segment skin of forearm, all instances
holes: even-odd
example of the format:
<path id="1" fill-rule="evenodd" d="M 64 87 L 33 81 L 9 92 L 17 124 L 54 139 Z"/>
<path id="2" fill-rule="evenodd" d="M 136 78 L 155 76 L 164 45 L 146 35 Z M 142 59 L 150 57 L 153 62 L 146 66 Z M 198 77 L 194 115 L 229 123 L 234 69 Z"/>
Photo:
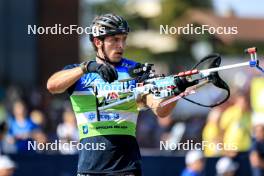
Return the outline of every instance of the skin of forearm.
<path id="1" fill-rule="evenodd" d="M 146 95 L 142 96 L 140 101 L 138 101 L 138 105 L 142 107 L 142 106 L 146 106 L 152 109 L 153 113 L 157 116 L 163 118 L 161 117 L 165 117 L 169 115 L 170 115 L 176 104 L 176 102 L 171 103 L 163 107 L 160 107 L 160 103 L 166 100 L 171 97 L 169 97 L 164 99 L 154 99 L 152 94 L 148 94 Z"/>
<path id="2" fill-rule="evenodd" d="M 62 93 L 66 90 L 78 80 L 83 74 L 83 72 L 81 68 L 80 67 L 76 67 L 76 68 L 65 70 L 64 70 L 57 72 L 50 77 L 47 82 L 47 88 L 49 91 L 49 92 L 53 94 Z"/>

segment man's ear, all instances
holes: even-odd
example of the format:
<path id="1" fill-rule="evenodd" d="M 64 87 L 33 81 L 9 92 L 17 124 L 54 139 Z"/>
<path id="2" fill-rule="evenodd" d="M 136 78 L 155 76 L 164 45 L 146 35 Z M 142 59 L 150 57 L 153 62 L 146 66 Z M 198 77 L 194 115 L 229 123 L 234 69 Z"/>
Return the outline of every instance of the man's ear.
<path id="1" fill-rule="evenodd" d="M 93 39 L 94 44 L 97 48 L 101 48 L 103 43 L 102 42 L 100 39 L 96 38 Z"/>

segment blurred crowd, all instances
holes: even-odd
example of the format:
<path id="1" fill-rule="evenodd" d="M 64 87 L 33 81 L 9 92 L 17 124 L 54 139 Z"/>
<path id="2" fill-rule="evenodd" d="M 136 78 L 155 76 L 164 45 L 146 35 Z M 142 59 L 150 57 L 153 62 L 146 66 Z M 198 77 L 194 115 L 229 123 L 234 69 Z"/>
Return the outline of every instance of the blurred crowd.
<path id="1" fill-rule="evenodd" d="M 142 146 L 149 147 L 150 143 L 145 143 L 154 137 L 152 136 L 158 136 L 156 142 L 154 139 L 152 144 L 155 147 L 161 147 L 157 140 L 166 141 L 169 143 L 180 143 L 184 144 L 192 142 L 190 146 L 199 143 L 204 147 L 197 151 L 189 151 L 180 149 L 170 150 L 169 153 L 186 154 L 186 169 L 182 172 L 182 176 L 202 175 L 204 172 L 205 158 L 220 158 L 214 167 L 218 175 L 225 175 L 229 176 L 236 175 L 245 175 L 243 173 L 245 164 L 250 165 L 251 171 L 253 176 L 259 176 L 264 175 L 264 78 L 254 75 L 241 87 L 231 87 L 231 97 L 227 102 L 219 106 L 213 107 L 205 117 L 200 118 L 198 114 L 194 114 L 193 117 L 184 121 L 175 119 L 176 114 L 162 119 L 150 120 L 147 123 L 147 118 L 141 118 L 143 124 L 139 123 L 142 133 L 137 136 Z M 146 135 L 143 139 L 143 135 Z"/>
<path id="2" fill-rule="evenodd" d="M 149 149 L 161 152 L 160 147 L 160 141 L 166 141 L 169 143 L 182 143 L 191 140 L 195 143 L 200 143 L 204 141 L 212 145 L 206 145 L 202 154 L 194 152 L 190 160 L 186 155 L 186 162 L 187 170 L 201 171 L 203 167 L 201 163 L 197 166 L 191 167 L 195 159 L 203 161 L 203 157 L 220 157 L 219 164 L 215 167 L 221 172 L 225 166 L 230 169 L 232 173 L 239 171 L 239 158 L 248 156 L 254 175 L 264 175 L 264 106 L 263 102 L 264 94 L 264 82 L 263 78 L 255 76 L 250 80 L 250 84 L 246 87 L 232 90 L 231 98 L 224 104 L 211 109 L 207 116 L 194 114 L 195 118 L 190 118 L 183 120 L 176 119 L 177 114 L 173 113 L 171 116 L 163 118 L 156 118 L 151 110 L 145 110 L 140 112 L 138 120 L 137 133 L 137 139 L 142 150 Z M 78 152 L 76 148 L 63 148 L 57 151 L 49 150 L 28 150 L 28 141 L 35 141 L 38 143 L 46 143 L 58 140 L 62 143 L 69 143 L 72 141 L 78 142 L 78 131 L 75 117 L 68 99 L 67 94 L 56 96 L 50 94 L 44 89 L 32 88 L 34 89 L 24 89 L 14 86 L 0 87 L 0 121 L 1 127 L 0 139 L 1 137 L 0 147 L 1 153 L 7 154 L 12 153 L 50 153 L 75 154 Z M 168 151 L 172 154 L 181 154 L 185 155 L 187 151 L 177 149 Z M 14 168 L 14 164 L 6 158 L 6 162 Z M 218 144 L 223 144 L 220 149 Z"/>
<path id="3" fill-rule="evenodd" d="M 1 152 L 6 153 L 21 153 L 44 152 L 52 153 L 53 152 L 59 152 L 63 154 L 75 154 L 77 149 L 68 149 L 64 147 L 56 151 L 50 150 L 45 150 L 37 151 L 28 149 L 28 142 L 30 141 L 44 144 L 49 142 L 60 141 L 60 144 L 66 143 L 72 141 L 78 142 L 78 132 L 75 117 L 70 104 L 66 96 L 52 97 L 46 90 L 36 89 L 29 90 L 26 91 L 18 87 L 11 86 L 1 90 L 3 95 L 0 100 L 0 121 L 5 124 L 5 131 L 1 141 Z"/>

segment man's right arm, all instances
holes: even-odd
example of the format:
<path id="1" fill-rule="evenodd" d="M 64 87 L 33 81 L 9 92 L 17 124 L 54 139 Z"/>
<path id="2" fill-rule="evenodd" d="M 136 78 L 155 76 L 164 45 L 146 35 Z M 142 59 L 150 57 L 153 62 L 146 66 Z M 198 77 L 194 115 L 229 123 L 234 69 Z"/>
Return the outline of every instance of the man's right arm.
<path id="1" fill-rule="evenodd" d="M 94 72 L 98 73 L 105 82 L 109 82 L 110 83 L 118 79 L 118 75 L 117 72 L 113 66 L 107 63 L 101 64 L 100 64 L 95 61 L 88 61 L 90 62 L 85 62 L 79 65 L 79 66 L 75 64 L 70 66 L 65 67 L 65 69 L 54 74 L 48 79 L 47 84 L 47 89 L 53 94 L 66 92 L 65 91 L 70 87 L 78 80 L 82 77 L 84 73 L 94 73 Z"/>
<path id="2" fill-rule="evenodd" d="M 48 79 L 47 84 L 47 88 L 49 91 L 49 92 L 53 94 L 62 93 L 64 92 L 78 80 L 79 80 L 84 73 L 81 67 L 75 67 L 75 68 L 64 70 L 55 73 Z"/>

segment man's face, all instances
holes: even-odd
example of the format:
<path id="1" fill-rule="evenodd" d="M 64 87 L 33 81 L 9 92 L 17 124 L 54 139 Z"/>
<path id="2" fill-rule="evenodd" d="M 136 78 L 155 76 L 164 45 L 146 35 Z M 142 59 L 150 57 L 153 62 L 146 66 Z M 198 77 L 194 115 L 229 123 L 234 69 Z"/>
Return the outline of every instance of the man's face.
<path id="1" fill-rule="evenodd" d="M 256 124 L 254 131 L 255 129 L 255 136 L 258 141 L 263 141 L 264 139 L 264 126 L 261 124 L 257 125 Z"/>
<path id="2" fill-rule="evenodd" d="M 113 62 L 119 62 L 121 59 L 124 52 L 124 49 L 126 45 L 126 41 L 127 35 L 125 34 L 116 34 L 118 35 L 109 36 L 105 37 L 104 42 L 104 49 L 105 53 L 112 63 Z M 99 55 L 102 56 L 102 41 L 98 41 L 97 45 L 96 45 L 98 49 Z"/>
<path id="3" fill-rule="evenodd" d="M 194 167 L 196 171 L 201 172 L 203 170 L 204 166 L 204 159 L 199 159 L 201 160 L 197 160 L 197 161 L 193 163 L 193 167 Z"/>
<path id="4" fill-rule="evenodd" d="M 17 117 L 24 117 L 26 113 L 25 105 L 23 103 L 19 101 L 18 101 L 14 103 L 13 112 L 14 116 Z"/>

